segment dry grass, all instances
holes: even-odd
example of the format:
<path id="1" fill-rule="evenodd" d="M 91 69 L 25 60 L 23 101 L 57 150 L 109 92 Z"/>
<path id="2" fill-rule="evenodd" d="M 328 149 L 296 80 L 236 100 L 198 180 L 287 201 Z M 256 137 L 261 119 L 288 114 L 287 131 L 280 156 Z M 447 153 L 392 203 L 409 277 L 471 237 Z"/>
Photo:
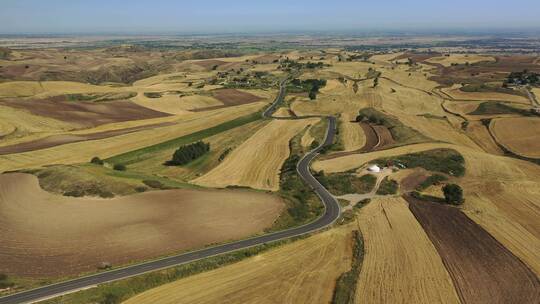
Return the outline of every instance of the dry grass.
<path id="1" fill-rule="evenodd" d="M 311 126 L 307 129 L 306 130 L 301 139 L 301 143 L 302 147 L 306 148 L 308 147 L 312 144 L 315 139 L 311 133 L 311 130 L 313 126 Z"/>
<path id="2" fill-rule="evenodd" d="M 317 119 L 306 119 L 293 121 L 283 120 L 275 120 L 257 132 L 232 152 L 229 157 L 213 170 L 199 178 L 193 180 L 194 183 L 205 186 L 212 187 L 225 187 L 231 185 L 246 186 L 258 189 L 271 190 L 276 191 L 279 187 L 279 170 L 283 162 L 289 156 L 289 142 L 292 137 L 298 133 L 308 125 L 316 123 Z"/>
<path id="3" fill-rule="evenodd" d="M 340 274 L 348 270 L 351 262 L 351 226 L 346 226 L 318 234 L 307 239 L 289 244 L 235 264 L 180 280 L 148 291 L 132 298 L 124 303 L 129 304 L 135 303 L 139 304 L 150 303 L 154 304 L 185 303 L 327 303 L 331 301 L 336 280 Z"/>
<path id="4" fill-rule="evenodd" d="M 163 94 L 160 98 L 147 98 L 143 93 L 139 93 L 132 101 L 142 106 L 158 111 L 173 114 L 184 114 L 190 110 L 214 106 L 219 106 L 224 104 L 211 96 L 197 95 L 199 94 L 180 97 L 178 94 L 168 93 Z"/>
<path id="5" fill-rule="evenodd" d="M 53 164 L 65 164 L 85 162 L 95 156 L 106 158 L 143 147 L 159 143 L 168 140 L 179 137 L 217 125 L 224 122 L 258 111 L 265 104 L 259 103 L 254 103 L 245 105 L 220 109 L 211 111 L 190 114 L 179 118 L 176 125 L 163 127 L 151 130 L 146 130 L 99 140 L 85 142 L 73 143 L 37 151 L 8 155 L 0 156 L 0 172 L 19 169 L 37 167 Z"/>
<path id="6" fill-rule="evenodd" d="M 203 246 L 208 244 L 242 238 L 261 232 L 272 224 L 283 208 L 283 204 L 280 199 L 267 194 L 243 191 L 213 190 L 177 190 L 155 191 L 111 199 L 73 198 L 50 194 L 40 188 L 36 177 L 25 174 L 0 174 L 0 235 L 2 246 L 0 250 L 0 271 L 14 275 L 36 277 L 64 276 L 94 270 L 98 262 L 107 261 L 115 265 Z"/>
<path id="7" fill-rule="evenodd" d="M 341 137 L 345 151 L 353 151 L 362 148 L 366 142 L 366 138 L 364 133 L 359 123 L 353 121 L 356 118 L 348 113 L 344 113 L 341 117 L 340 132 L 339 136 Z"/>
<path id="8" fill-rule="evenodd" d="M 489 126 L 490 130 L 498 142 L 511 151 L 519 155 L 534 158 L 540 158 L 540 118 L 532 117 L 516 117 L 512 118 L 506 118 L 494 119 Z"/>
<path id="9" fill-rule="evenodd" d="M 527 98 L 522 96 L 495 92 L 465 92 L 460 90 L 461 85 L 457 84 L 449 88 L 440 89 L 445 93 L 455 99 L 477 101 L 487 101 L 491 100 L 498 101 L 503 101 L 519 103 L 524 104 L 530 104 L 530 100 Z"/>
<path id="10" fill-rule="evenodd" d="M 365 255 L 360 276 L 357 287 L 356 303 L 460 303 L 452 282 L 436 250 L 424 231 L 410 212 L 407 203 L 401 198 L 385 198 L 373 200 L 368 206 L 361 209 L 358 219 L 359 226 L 363 234 L 365 245 Z"/>
<path id="11" fill-rule="evenodd" d="M 448 67 L 454 64 L 463 64 L 467 63 L 471 64 L 484 61 L 489 62 L 494 62 L 495 58 L 488 56 L 473 54 L 450 54 L 449 56 L 445 56 L 433 57 L 426 60 L 426 62 L 444 65 L 442 66 Z"/>
<path id="12" fill-rule="evenodd" d="M 488 153 L 497 155 L 501 155 L 504 153 L 495 142 L 484 125 L 479 121 L 470 121 L 467 127 L 467 132 L 468 136 L 476 142 L 482 149 Z"/>
<path id="13" fill-rule="evenodd" d="M 465 156 L 467 172 L 464 180 L 461 184 L 464 188 L 466 200 L 464 206 L 464 210 L 468 216 L 478 223 L 507 248 L 529 266 L 536 274 L 540 276 L 540 226 L 538 222 L 540 215 L 540 170 L 537 165 L 520 160 L 465 150 L 461 152 Z"/>

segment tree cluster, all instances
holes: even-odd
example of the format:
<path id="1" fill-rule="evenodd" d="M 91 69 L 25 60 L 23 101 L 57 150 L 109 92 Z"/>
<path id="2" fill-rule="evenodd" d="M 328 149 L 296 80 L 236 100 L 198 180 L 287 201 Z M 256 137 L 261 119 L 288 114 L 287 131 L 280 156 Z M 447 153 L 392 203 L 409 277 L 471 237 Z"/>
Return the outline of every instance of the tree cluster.
<path id="1" fill-rule="evenodd" d="M 289 91 L 298 92 L 308 92 L 309 98 L 312 100 L 316 99 L 316 96 L 319 91 L 319 89 L 325 86 L 327 82 L 325 79 L 311 79 L 301 80 L 295 77 L 290 84 Z"/>
<path id="2" fill-rule="evenodd" d="M 182 146 L 174 152 L 171 160 L 166 163 L 168 165 L 184 165 L 198 158 L 206 153 L 210 150 L 210 144 L 202 142 L 203 141 L 200 141 L 187 145 Z"/>
<path id="3" fill-rule="evenodd" d="M 504 83 L 507 84 L 528 85 L 526 84 L 535 85 L 540 84 L 540 74 L 532 72 L 527 71 L 529 70 L 525 70 L 521 72 L 511 72 L 507 78 Z"/>
<path id="4" fill-rule="evenodd" d="M 459 205 L 463 203 L 464 201 L 462 188 L 458 185 L 454 184 L 447 184 L 442 188 L 445 198 L 446 203 L 455 205 Z"/>

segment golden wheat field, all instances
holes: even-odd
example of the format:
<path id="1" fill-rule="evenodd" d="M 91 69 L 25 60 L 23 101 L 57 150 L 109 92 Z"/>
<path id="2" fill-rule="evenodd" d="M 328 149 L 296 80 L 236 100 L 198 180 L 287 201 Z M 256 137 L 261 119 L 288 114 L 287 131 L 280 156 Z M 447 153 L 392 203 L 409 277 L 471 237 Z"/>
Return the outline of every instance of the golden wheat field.
<path id="1" fill-rule="evenodd" d="M 425 62 L 440 64 L 447 67 L 453 64 L 464 64 L 468 63 L 471 64 L 484 61 L 489 62 L 495 61 L 495 57 L 472 54 L 448 54 L 448 56 L 443 56 L 430 58 Z"/>
<path id="2" fill-rule="evenodd" d="M 41 150 L 0 156 L 0 171 L 5 171 L 18 169 L 39 167 L 50 164 L 65 164 L 82 162 L 86 162 L 94 156 L 105 158 L 129 151 L 158 143 L 185 135 L 258 111 L 264 105 L 260 103 L 253 103 L 240 106 L 226 108 L 204 112 L 193 113 L 188 116 L 183 116 L 178 119 L 176 125 L 160 127 L 158 133 L 154 130 L 145 130 L 99 140 L 68 144 Z"/>
<path id="3" fill-rule="evenodd" d="M 254 134 L 240 146 L 236 148 L 226 160 L 208 173 L 192 181 L 193 183 L 209 187 L 225 187 L 230 185 L 245 186 L 260 189 L 276 191 L 279 187 L 279 171 L 282 164 L 289 155 L 289 140 L 307 126 L 316 122 L 319 119 L 304 119 L 302 120 L 275 120 Z"/>
<path id="4" fill-rule="evenodd" d="M 421 227 L 408 209 L 407 204 L 402 198 L 385 198 L 373 200 L 369 205 L 363 208 L 357 217 L 358 225 L 363 234 L 365 245 L 365 255 L 357 287 L 356 303 L 460 303 L 451 279 L 433 245 Z"/>
<path id="5" fill-rule="evenodd" d="M 540 158 L 540 118 L 507 118 L 493 119 L 489 127 L 497 141 L 511 151 L 520 155 L 533 158 Z"/>
<path id="6" fill-rule="evenodd" d="M 31 288 L 23 279 L 56 281 L 94 271 L 105 261 L 120 266 L 310 223 L 329 209 L 332 223 L 253 255 L 239 251 L 230 265 L 214 257 L 191 264 L 100 285 L 47 303 L 156 303 L 498 303 L 540 303 L 540 143 L 540 121 L 533 109 L 540 92 L 531 75 L 540 72 L 537 55 L 509 53 L 492 45 L 487 50 L 460 37 L 438 44 L 443 37 L 338 37 L 284 36 L 252 37 L 217 37 L 148 38 L 143 45 L 120 45 L 95 48 L 42 48 L 0 49 L 0 173 L 0 261 L 0 271 L 16 284 L 14 290 L 0 290 L 0 294 Z M 309 165 L 316 184 L 293 164 L 322 143 L 330 125 L 328 115 L 337 118 L 333 144 L 318 151 Z M 454 149 L 446 161 L 434 163 L 429 153 L 411 154 L 438 149 Z M 464 201 L 452 201 L 444 191 L 447 184 L 460 185 Z M 381 172 L 369 165 L 379 158 L 403 156 L 403 161 L 390 160 Z M 37 45 L 63 45 L 71 40 L 36 40 Z M 321 185 L 341 207 L 330 208 L 334 202 L 317 191 Z M 270 117 L 260 114 L 275 100 L 276 109 Z M 466 173 L 454 175 L 455 162 Z M 408 41 L 407 48 L 387 47 Z M 114 189 L 104 195 L 94 187 Z M 0 39 L 0 45 L 18 40 Z M 534 94 L 530 101 L 526 89 Z"/>
<path id="7" fill-rule="evenodd" d="M 351 258 L 351 232 L 351 225 L 330 230 L 302 240 L 281 247 L 229 266 L 197 275 L 150 290 L 130 299 L 124 303 L 154 303 L 158 304 L 181 303 L 326 303 L 331 301 L 335 282 L 338 276 L 350 268 Z"/>

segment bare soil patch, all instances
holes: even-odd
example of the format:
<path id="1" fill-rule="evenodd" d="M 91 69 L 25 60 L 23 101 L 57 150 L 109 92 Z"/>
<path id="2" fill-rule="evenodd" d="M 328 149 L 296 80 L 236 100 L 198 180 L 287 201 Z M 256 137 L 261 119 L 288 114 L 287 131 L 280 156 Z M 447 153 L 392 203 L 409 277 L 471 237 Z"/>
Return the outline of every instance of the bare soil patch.
<path id="1" fill-rule="evenodd" d="M 528 70 L 531 72 L 540 72 L 540 66 L 534 63 L 537 57 L 528 55 L 513 55 L 511 56 L 496 56 L 494 62 L 481 62 L 467 66 L 462 65 L 445 67 L 439 65 L 436 76 L 430 77 L 430 80 L 433 80 L 443 85 L 448 86 L 460 83 L 473 83 L 482 84 L 487 82 L 502 81 L 510 72 Z M 471 73 L 476 76 L 471 77 Z"/>
<path id="2" fill-rule="evenodd" d="M 409 192 L 414 190 L 423 182 L 429 177 L 429 175 L 426 171 L 422 170 L 415 170 L 407 176 L 400 181 L 400 189 L 404 192 Z"/>
<path id="3" fill-rule="evenodd" d="M 366 152 L 370 152 L 374 150 L 378 146 L 379 142 L 379 138 L 373 126 L 369 124 L 364 122 L 359 122 L 360 125 L 364 133 L 365 137 L 365 143 L 363 147 L 357 150 L 353 151 L 340 152 L 322 156 L 321 159 L 331 159 L 340 157 L 348 155 L 356 154 Z"/>
<path id="4" fill-rule="evenodd" d="M 213 91 L 213 96 L 217 99 L 222 102 L 227 106 L 251 103 L 259 101 L 264 98 L 245 92 L 234 89 L 221 89 Z"/>
<path id="5" fill-rule="evenodd" d="M 0 147 L 0 155 L 19 153 L 43 149 L 57 146 L 70 143 L 92 140 L 102 139 L 144 130 L 174 125 L 176 123 L 170 122 L 166 122 L 164 123 L 152 124 L 121 129 L 85 134 L 68 134 L 54 135 L 39 139 L 27 142 L 6 146 Z"/>
<path id="6" fill-rule="evenodd" d="M 234 106 L 256 102 L 264 99 L 264 98 L 245 92 L 239 90 L 233 89 L 219 89 L 214 91 L 213 92 L 213 97 L 223 103 L 223 105 L 220 105 L 200 108 L 191 110 L 191 111 L 196 112 L 206 111 L 225 107 Z"/>
<path id="7" fill-rule="evenodd" d="M 540 299 L 540 282 L 534 273 L 521 261 L 480 226 L 474 222 L 457 208 L 430 202 L 421 201 L 410 197 L 405 197 L 409 204 L 409 208 L 420 223 L 435 246 L 451 276 L 461 301 L 467 303 L 538 303 Z"/>
<path id="8" fill-rule="evenodd" d="M 389 130 L 386 126 L 379 125 L 376 125 L 372 126 L 373 129 L 377 135 L 378 139 L 378 143 L 375 147 L 375 149 L 382 149 L 395 143 L 395 141 L 392 136 L 392 135 Z"/>
<path id="9" fill-rule="evenodd" d="M 32 99 L 30 100 L 12 99 L 1 101 L 0 104 L 19 109 L 23 109 L 35 115 L 53 118 L 58 120 L 76 124 L 82 127 L 92 127 L 110 123 L 134 120 L 138 120 L 170 116 L 170 114 L 160 112 L 143 107 L 129 101 L 122 100 L 116 101 L 96 103 L 90 102 L 74 102 L 63 100 L 58 100 L 58 98 L 48 98 L 50 99 L 36 100 Z"/>
<path id="10" fill-rule="evenodd" d="M 438 57 L 441 56 L 441 53 L 433 52 L 429 52 L 415 53 L 407 52 L 396 57 L 392 60 L 397 60 L 411 58 L 412 61 L 417 63 L 426 61 L 427 60 L 434 57 Z"/>
<path id="11" fill-rule="evenodd" d="M 13 173 L 0 175 L 0 258 L 0 272 L 15 276 L 43 278 L 78 274 L 87 271 L 93 271 L 100 262 L 107 261 L 116 266 L 138 260 L 152 258 L 215 243 L 243 238 L 261 232 L 272 224 L 284 206 L 280 198 L 264 193 L 241 190 L 196 190 L 180 189 L 149 192 L 110 199 L 84 198 L 71 198 L 48 193 L 40 188 L 36 177 L 28 174 Z"/>

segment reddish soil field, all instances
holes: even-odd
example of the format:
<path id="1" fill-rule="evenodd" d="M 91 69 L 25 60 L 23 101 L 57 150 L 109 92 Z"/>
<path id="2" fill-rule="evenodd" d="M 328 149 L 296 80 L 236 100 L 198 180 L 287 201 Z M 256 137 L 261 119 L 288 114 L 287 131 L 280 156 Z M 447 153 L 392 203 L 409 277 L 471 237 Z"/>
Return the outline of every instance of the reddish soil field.
<path id="1" fill-rule="evenodd" d="M 427 52 L 425 53 L 405 53 L 395 58 L 395 60 L 410 58 L 415 62 L 422 62 L 429 59 L 433 57 L 437 57 L 442 55 L 441 53 L 433 52 Z"/>
<path id="2" fill-rule="evenodd" d="M 255 102 L 264 99 L 252 94 L 234 89 L 221 89 L 213 91 L 213 96 L 217 99 L 222 102 L 227 106 L 245 104 Z"/>
<path id="3" fill-rule="evenodd" d="M 458 208 L 440 204 L 422 201 L 406 196 L 411 211 L 424 229 L 439 253 L 453 281 L 462 303 L 490 303 L 518 303 L 523 304 L 527 303 L 536 304 L 540 303 L 540 282 L 534 273 L 522 262 L 480 226 L 465 215 Z"/>
<path id="4" fill-rule="evenodd" d="M 151 129 L 166 126 L 174 125 L 175 123 L 166 122 L 166 123 L 153 124 L 149 125 L 132 127 L 123 129 L 106 131 L 87 134 L 80 134 L 76 135 L 72 134 L 66 134 L 49 136 L 44 138 L 28 142 L 21 143 L 13 145 L 0 147 L 0 155 L 19 153 L 43 149 L 66 144 L 90 140 L 94 140 L 106 138 L 139 131 L 142 130 Z"/>
<path id="5" fill-rule="evenodd" d="M 400 185 L 400 189 L 404 192 L 409 192 L 414 190 L 423 182 L 428 178 L 429 174 L 426 172 L 422 170 L 416 170 L 401 180 Z"/>
<path id="6" fill-rule="evenodd" d="M 481 84 L 486 82 L 501 81 L 511 72 L 527 70 L 534 72 L 540 73 L 540 66 L 534 63 L 537 57 L 524 55 L 512 55 L 511 57 L 501 56 L 496 57 L 496 62 L 482 62 L 468 66 L 461 65 L 457 66 L 443 67 L 439 65 L 436 72 L 437 76 L 434 76 L 429 79 L 444 85 L 448 85 L 449 86 L 455 83 L 474 83 Z M 476 75 L 471 78 L 471 74 Z"/>
<path id="7" fill-rule="evenodd" d="M 129 101 L 116 101 L 95 103 L 91 102 L 77 102 L 61 100 L 57 98 L 40 100 L 16 100 L 12 99 L 8 100 L 0 101 L 0 104 L 14 108 L 26 110 L 35 115 L 53 118 L 59 120 L 77 124 L 83 127 L 92 127 L 109 123 L 153 118 L 170 116 L 170 114 L 160 112 L 143 107 Z"/>
<path id="8" fill-rule="evenodd" d="M 366 139 L 365 143 L 363 147 L 359 149 L 354 151 L 340 152 L 320 156 L 321 160 L 327 159 L 331 159 L 348 155 L 373 151 L 378 144 L 379 140 L 378 136 L 373 127 L 369 123 L 360 122 L 360 125 L 365 135 Z"/>
<path id="9" fill-rule="evenodd" d="M 237 89 L 221 89 L 213 91 L 213 97 L 217 99 L 223 103 L 223 105 L 212 106 L 208 107 L 193 109 L 189 111 L 198 112 L 212 110 L 232 106 L 240 105 L 249 103 L 256 102 L 263 99 L 263 98 L 256 96 L 252 94 L 236 90 Z"/>
<path id="10" fill-rule="evenodd" d="M 379 125 L 374 125 L 372 127 L 377 135 L 378 139 L 378 143 L 375 147 L 376 151 L 384 148 L 387 146 L 394 144 L 395 142 L 390 132 L 387 127 Z"/>

